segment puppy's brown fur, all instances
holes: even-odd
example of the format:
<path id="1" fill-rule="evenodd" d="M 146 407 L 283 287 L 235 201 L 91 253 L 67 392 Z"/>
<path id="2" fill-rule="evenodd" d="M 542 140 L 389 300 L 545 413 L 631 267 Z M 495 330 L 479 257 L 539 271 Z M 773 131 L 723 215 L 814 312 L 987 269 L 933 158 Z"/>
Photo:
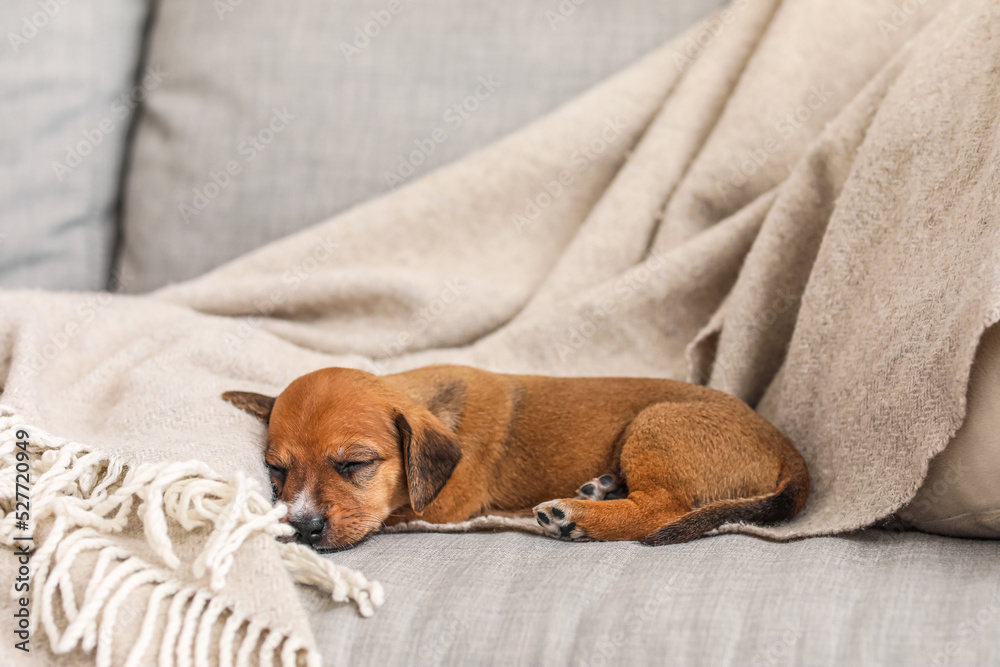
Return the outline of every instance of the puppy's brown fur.
<path id="1" fill-rule="evenodd" d="M 726 522 L 774 523 L 793 517 L 806 502 L 810 480 L 803 458 L 775 428 L 737 398 L 711 389 L 671 380 L 620 378 L 564 378 L 497 374 L 462 366 L 435 366 L 383 377 L 352 369 L 328 368 L 297 378 L 276 399 L 246 392 L 227 392 L 222 397 L 269 423 L 266 459 L 278 497 L 290 505 L 288 521 L 297 527 L 301 540 L 323 550 L 351 546 L 385 524 L 418 519 L 433 523 L 457 522 L 488 513 L 534 513 L 539 523 L 555 536 L 573 539 L 641 540 L 650 545 L 688 541 Z"/>

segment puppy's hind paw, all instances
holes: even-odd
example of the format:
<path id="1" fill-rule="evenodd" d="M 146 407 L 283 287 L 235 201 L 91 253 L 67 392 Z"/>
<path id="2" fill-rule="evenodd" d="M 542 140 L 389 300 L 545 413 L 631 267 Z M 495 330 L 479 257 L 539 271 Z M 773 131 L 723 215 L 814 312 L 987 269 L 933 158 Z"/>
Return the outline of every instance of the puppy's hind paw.
<path id="1" fill-rule="evenodd" d="M 618 476 L 609 472 L 582 485 L 577 491 L 576 498 L 582 500 L 596 500 L 594 501 L 620 499 L 628 496 L 628 491 L 624 481 Z"/>
<path id="2" fill-rule="evenodd" d="M 586 533 L 577 523 L 574 519 L 573 500 L 555 500 L 542 503 L 533 508 L 537 522 L 551 536 L 563 539 L 576 540 L 587 539 Z"/>

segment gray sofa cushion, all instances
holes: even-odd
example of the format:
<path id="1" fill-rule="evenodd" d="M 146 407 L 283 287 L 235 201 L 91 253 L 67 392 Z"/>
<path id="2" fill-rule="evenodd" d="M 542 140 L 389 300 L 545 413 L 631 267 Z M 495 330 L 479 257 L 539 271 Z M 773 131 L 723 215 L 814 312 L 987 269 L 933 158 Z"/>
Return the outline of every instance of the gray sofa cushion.
<path id="1" fill-rule="evenodd" d="M 116 227 L 115 210 L 118 201 L 120 173 L 128 130 L 140 93 L 132 94 L 140 52 L 140 43 L 148 7 L 148 0 L 94 0 L 86 3 L 63 0 L 4 0 L 0 5 L 0 21 L 5 37 L 0 53 L 0 111 L 4 126 L 3 150 L 0 157 L 0 287 L 38 287 L 81 290 L 103 289 L 107 286 Z M 157 86 L 156 77 L 148 77 L 146 85 Z"/>
<path id="2" fill-rule="evenodd" d="M 412 180 L 535 119 L 659 45 L 723 3 L 719 0 L 630 0 L 616 3 L 521 0 L 430 0 L 418 4 L 405 0 L 351 0 L 334 4 L 320 0 L 207 3 L 202 0 L 172 0 L 160 6 L 151 38 L 150 58 L 172 73 L 170 79 L 150 95 L 137 135 L 125 206 L 125 243 L 120 262 L 135 278 L 126 291 L 139 292 L 197 275 L 239 255 Z"/>
<path id="3" fill-rule="evenodd" d="M 776 543 L 745 536 L 725 535 L 669 547 L 645 547 L 632 543 L 568 543 L 524 534 L 418 534 L 379 536 L 352 550 L 330 556 L 336 562 L 359 568 L 385 585 L 388 600 L 372 619 L 362 619 L 350 608 L 323 601 L 315 592 L 301 589 L 311 613 L 312 628 L 328 665 L 547 665 L 551 666 L 660 665 L 982 665 L 1000 662 L 996 630 L 1000 617 L 1000 543 L 872 530 L 845 536 Z"/>

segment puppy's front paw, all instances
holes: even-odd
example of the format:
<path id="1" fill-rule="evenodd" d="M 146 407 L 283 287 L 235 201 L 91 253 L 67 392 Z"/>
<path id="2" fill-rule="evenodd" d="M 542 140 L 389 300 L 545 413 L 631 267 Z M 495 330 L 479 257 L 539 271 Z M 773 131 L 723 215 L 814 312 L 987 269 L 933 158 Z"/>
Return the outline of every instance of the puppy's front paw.
<path id="1" fill-rule="evenodd" d="M 586 538 L 586 533 L 577 523 L 574 519 L 574 500 L 554 500 L 542 503 L 533 508 L 537 523 L 551 535 L 558 538 L 574 540 Z"/>
<path id="2" fill-rule="evenodd" d="M 623 480 L 615 474 L 609 473 L 592 480 L 582 485 L 577 491 L 576 499 L 600 501 L 601 500 L 610 500 L 623 498 L 628 495 L 628 490 Z"/>

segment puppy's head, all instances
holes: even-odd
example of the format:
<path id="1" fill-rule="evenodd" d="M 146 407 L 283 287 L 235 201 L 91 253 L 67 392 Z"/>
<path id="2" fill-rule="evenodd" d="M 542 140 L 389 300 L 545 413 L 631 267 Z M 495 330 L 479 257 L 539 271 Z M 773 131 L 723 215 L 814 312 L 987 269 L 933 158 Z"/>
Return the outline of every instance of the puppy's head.
<path id="1" fill-rule="evenodd" d="M 276 398 L 245 392 L 225 392 L 223 398 L 268 424 L 268 439 L 265 457 L 276 496 L 290 507 L 285 520 L 295 528 L 298 540 L 320 550 L 351 546 L 377 530 L 391 513 L 409 505 L 417 514 L 436 498 L 463 455 L 457 437 L 432 414 L 372 374 L 353 369 L 327 368 L 296 379 Z"/>

